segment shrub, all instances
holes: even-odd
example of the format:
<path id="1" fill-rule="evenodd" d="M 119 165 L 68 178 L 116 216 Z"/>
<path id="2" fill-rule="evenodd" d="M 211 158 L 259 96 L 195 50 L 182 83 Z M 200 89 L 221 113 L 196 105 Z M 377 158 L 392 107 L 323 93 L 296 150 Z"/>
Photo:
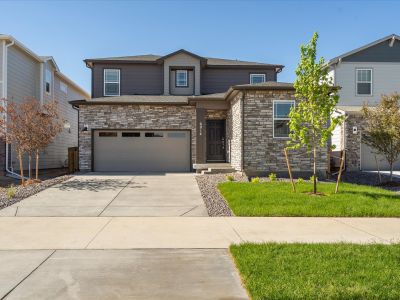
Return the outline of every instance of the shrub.
<path id="1" fill-rule="evenodd" d="M 274 173 L 270 173 L 269 176 L 268 175 L 270 181 L 273 182 L 271 181 L 276 181 L 277 179 L 277 175 Z"/>
<path id="2" fill-rule="evenodd" d="M 251 179 L 251 183 L 259 183 L 260 181 L 259 177 L 255 177 Z"/>
<path id="3" fill-rule="evenodd" d="M 12 184 L 7 190 L 7 194 L 8 198 L 14 198 L 16 194 L 16 189 Z"/>
<path id="4" fill-rule="evenodd" d="M 300 177 L 297 179 L 297 183 L 300 184 L 304 183 L 304 179 Z"/>
<path id="5" fill-rule="evenodd" d="M 314 180 L 314 176 L 313 174 L 310 178 L 310 181 L 313 182 Z M 318 181 L 318 177 L 316 177 L 316 181 Z"/>
<path id="6" fill-rule="evenodd" d="M 232 175 L 227 175 L 226 178 L 227 180 L 232 182 L 233 180 L 234 182 L 234 176 Z"/>

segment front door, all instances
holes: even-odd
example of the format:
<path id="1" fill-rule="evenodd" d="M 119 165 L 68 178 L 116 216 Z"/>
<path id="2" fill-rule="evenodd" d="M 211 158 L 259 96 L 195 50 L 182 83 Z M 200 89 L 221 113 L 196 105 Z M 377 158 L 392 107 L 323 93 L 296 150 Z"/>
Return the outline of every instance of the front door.
<path id="1" fill-rule="evenodd" d="M 215 162 L 225 162 L 225 120 L 208 120 L 206 125 L 207 129 L 207 161 L 210 162 L 214 161 Z"/>

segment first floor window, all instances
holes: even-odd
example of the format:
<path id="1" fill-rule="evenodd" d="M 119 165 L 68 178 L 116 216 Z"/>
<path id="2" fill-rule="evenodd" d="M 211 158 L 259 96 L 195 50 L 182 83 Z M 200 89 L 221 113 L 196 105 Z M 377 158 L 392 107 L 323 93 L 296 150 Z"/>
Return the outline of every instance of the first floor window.
<path id="1" fill-rule="evenodd" d="M 45 89 L 46 93 L 51 94 L 51 88 L 52 78 L 52 74 L 50 70 L 46 69 L 45 76 Z"/>
<path id="2" fill-rule="evenodd" d="M 176 87 L 188 87 L 188 70 L 176 70 Z"/>
<path id="3" fill-rule="evenodd" d="M 356 72 L 356 94 L 359 95 L 372 95 L 372 69 L 357 69 Z"/>
<path id="4" fill-rule="evenodd" d="M 250 84 L 254 84 L 261 83 L 265 82 L 266 80 L 265 74 L 250 74 Z"/>
<path id="5" fill-rule="evenodd" d="M 290 121 L 289 115 L 290 111 L 295 105 L 295 100 L 275 100 L 273 103 L 273 134 L 274 138 L 285 138 L 289 137 L 290 130 L 289 127 L 289 119 Z"/>
<path id="6" fill-rule="evenodd" d="M 104 96 L 119 96 L 120 94 L 120 70 L 118 69 L 105 69 L 104 72 Z"/>

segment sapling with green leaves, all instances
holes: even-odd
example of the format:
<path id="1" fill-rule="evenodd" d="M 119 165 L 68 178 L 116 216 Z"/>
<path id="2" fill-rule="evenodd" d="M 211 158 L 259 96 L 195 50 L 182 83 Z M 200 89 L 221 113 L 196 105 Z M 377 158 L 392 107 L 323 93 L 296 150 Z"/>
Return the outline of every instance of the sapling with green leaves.
<path id="1" fill-rule="evenodd" d="M 328 70 L 323 57 L 317 60 L 317 47 L 318 33 L 314 33 L 310 42 L 306 45 L 301 45 L 301 56 L 300 61 L 296 69 L 296 78 L 294 85 L 296 92 L 295 96 L 298 101 L 295 107 L 291 109 L 289 116 L 290 138 L 289 145 L 289 149 L 293 149 L 306 148 L 308 152 L 312 153 L 313 161 L 313 193 L 317 194 L 317 162 L 318 158 L 317 153 L 319 149 L 326 147 L 327 143 L 330 138 L 335 127 L 343 122 L 343 116 L 332 116 L 339 99 L 339 97 L 331 79 L 328 74 Z"/>

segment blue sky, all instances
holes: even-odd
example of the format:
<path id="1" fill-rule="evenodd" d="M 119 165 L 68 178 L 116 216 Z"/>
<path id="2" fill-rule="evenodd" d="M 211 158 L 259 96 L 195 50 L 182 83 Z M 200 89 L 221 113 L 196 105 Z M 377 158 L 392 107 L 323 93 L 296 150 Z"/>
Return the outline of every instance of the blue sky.
<path id="1" fill-rule="evenodd" d="M 307 42 L 314 31 L 318 31 L 320 38 L 318 46 L 319 54 L 328 59 L 385 36 L 394 33 L 400 34 L 400 24 L 398 18 L 400 2 L 396 1 L 216 1 L 164 1 L 1 1 L 0 33 L 10 34 L 40 55 L 53 55 L 62 72 L 90 92 L 90 70 L 86 68 L 82 60 L 86 58 L 146 54 L 165 54 L 183 48 L 203 56 L 237 59 L 282 64 L 286 66 L 282 73 L 278 75 L 278 81 L 293 81 L 295 68 L 298 61 L 300 44 Z"/>

